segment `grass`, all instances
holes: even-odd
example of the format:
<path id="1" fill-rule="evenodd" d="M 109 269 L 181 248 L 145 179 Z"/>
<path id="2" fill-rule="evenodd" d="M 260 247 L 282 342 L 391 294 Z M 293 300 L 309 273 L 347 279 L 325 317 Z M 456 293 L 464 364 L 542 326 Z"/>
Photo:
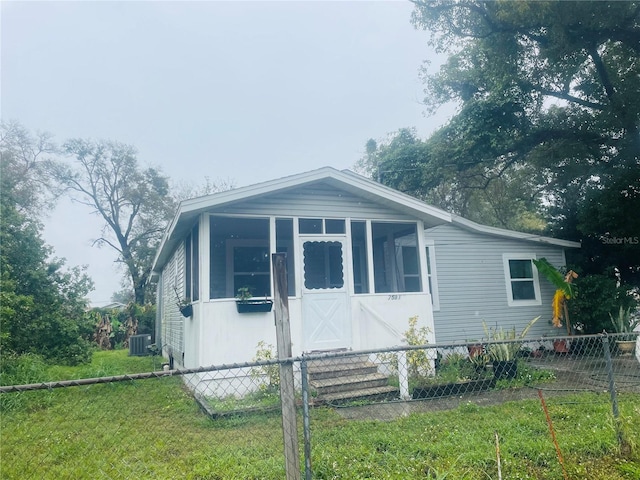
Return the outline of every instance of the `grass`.
<path id="1" fill-rule="evenodd" d="M 24 401 L 14 408 L 2 412 L 0 455 L 0 477 L 8 479 L 87 478 L 283 479 L 284 475 L 283 446 L 280 416 L 275 412 L 211 420 L 200 411 L 178 376 L 158 379 L 21 393 Z M 529 400 L 482 408 L 469 402 L 452 411 L 417 413 L 390 422 L 346 420 L 330 408 L 312 409 L 312 464 L 315 479 L 497 479 L 494 433 L 499 432 L 504 479 L 555 479 L 563 477 L 539 402 Z M 631 454 L 624 457 L 619 454 L 607 395 L 584 394 L 550 398 L 547 402 L 570 479 L 617 480 L 639 478 L 640 462 L 637 444 Z M 73 368 L 53 367 L 47 373 L 50 379 L 60 379 L 142 372 L 154 368 L 150 357 L 128 357 L 126 352 L 97 352 L 91 365 Z M 640 438 L 640 395 L 620 395 L 621 425 L 628 439 Z M 47 402 L 37 401 L 37 397 L 47 397 Z"/>
<path id="2" fill-rule="evenodd" d="M 247 395 L 240 399 L 233 396 L 226 397 L 221 399 L 211 398 L 206 400 L 214 413 L 223 415 L 237 413 L 250 412 L 271 411 L 280 409 L 280 403 L 279 392 L 268 389 L 263 389 Z"/>

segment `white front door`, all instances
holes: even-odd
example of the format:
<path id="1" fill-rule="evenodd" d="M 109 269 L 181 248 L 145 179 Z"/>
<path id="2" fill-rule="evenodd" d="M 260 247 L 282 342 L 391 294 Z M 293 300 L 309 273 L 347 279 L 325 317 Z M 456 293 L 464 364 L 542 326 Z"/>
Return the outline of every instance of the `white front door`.
<path id="1" fill-rule="evenodd" d="M 346 259 L 346 242 L 344 237 L 317 236 L 315 237 L 301 237 L 301 244 L 302 311 L 303 347 L 304 351 L 320 351 L 351 347 L 351 328 L 349 296 L 347 286 L 348 271 Z"/>

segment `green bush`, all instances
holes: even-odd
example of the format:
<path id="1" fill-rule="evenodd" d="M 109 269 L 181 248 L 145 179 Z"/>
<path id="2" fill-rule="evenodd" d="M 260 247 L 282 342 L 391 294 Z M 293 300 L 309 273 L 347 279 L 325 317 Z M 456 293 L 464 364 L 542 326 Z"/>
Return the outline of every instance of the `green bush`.
<path id="1" fill-rule="evenodd" d="M 630 294 L 630 290 L 623 285 L 617 286 L 617 280 L 614 276 L 602 275 L 587 275 L 578 277 L 575 282 L 579 293 L 568 304 L 572 320 L 578 332 L 584 334 L 594 334 L 605 331 L 613 332 L 610 315 L 617 315 L 620 308 L 634 308 L 637 304 Z"/>

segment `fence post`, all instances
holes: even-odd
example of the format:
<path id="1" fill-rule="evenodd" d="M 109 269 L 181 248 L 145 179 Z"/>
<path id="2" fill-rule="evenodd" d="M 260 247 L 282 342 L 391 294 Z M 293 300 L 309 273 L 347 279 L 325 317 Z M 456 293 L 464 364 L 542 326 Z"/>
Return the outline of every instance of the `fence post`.
<path id="1" fill-rule="evenodd" d="M 622 449 L 625 443 L 620 425 L 618 403 L 612 361 L 611 357 L 609 340 L 607 335 L 603 334 L 601 338 L 605 357 L 608 380 L 609 391 L 611 400 L 615 428 L 619 445 Z"/>
<path id="2" fill-rule="evenodd" d="M 305 480 L 312 480 L 311 455 L 311 434 L 310 423 L 309 400 L 309 389 L 307 363 L 306 359 L 303 358 L 301 362 L 302 392 L 303 424 L 305 473 Z"/>
<path id="3" fill-rule="evenodd" d="M 282 421 L 284 441 L 285 471 L 287 480 L 300 480 L 300 463 L 299 458 L 295 401 L 295 395 L 290 328 L 289 318 L 286 261 L 286 253 L 273 253 L 272 258 L 272 264 L 274 284 L 274 313 L 276 329 L 277 350 L 279 363 L 280 379 L 280 391 L 282 410 Z"/>
<path id="4" fill-rule="evenodd" d="M 409 391 L 408 379 L 409 377 L 407 363 L 407 354 L 406 350 L 402 350 L 397 353 L 398 361 L 398 375 L 400 394 L 401 399 L 406 400 L 410 398 Z"/>

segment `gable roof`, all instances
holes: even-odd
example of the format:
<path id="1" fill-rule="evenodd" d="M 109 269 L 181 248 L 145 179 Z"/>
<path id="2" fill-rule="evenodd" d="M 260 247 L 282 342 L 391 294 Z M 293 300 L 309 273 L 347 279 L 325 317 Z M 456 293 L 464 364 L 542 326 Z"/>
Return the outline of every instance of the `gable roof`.
<path id="1" fill-rule="evenodd" d="M 321 182 L 333 186 L 374 202 L 382 202 L 396 210 L 421 220 L 427 225 L 455 224 L 465 229 L 489 235 L 542 243 L 564 247 L 580 247 L 579 243 L 539 236 L 481 225 L 427 204 L 415 198 L 362 176 L 348 170 L 339 171 L 330 166 L 315 170 L 188 200 L 181 202 L 176 214 L 165 232 L 153 264 L 153 272 L 159 272 L 178 243 L 184 236 L 200 213 L 221 208 L 235 203 L 256 200 L 268 195 Z"/>

